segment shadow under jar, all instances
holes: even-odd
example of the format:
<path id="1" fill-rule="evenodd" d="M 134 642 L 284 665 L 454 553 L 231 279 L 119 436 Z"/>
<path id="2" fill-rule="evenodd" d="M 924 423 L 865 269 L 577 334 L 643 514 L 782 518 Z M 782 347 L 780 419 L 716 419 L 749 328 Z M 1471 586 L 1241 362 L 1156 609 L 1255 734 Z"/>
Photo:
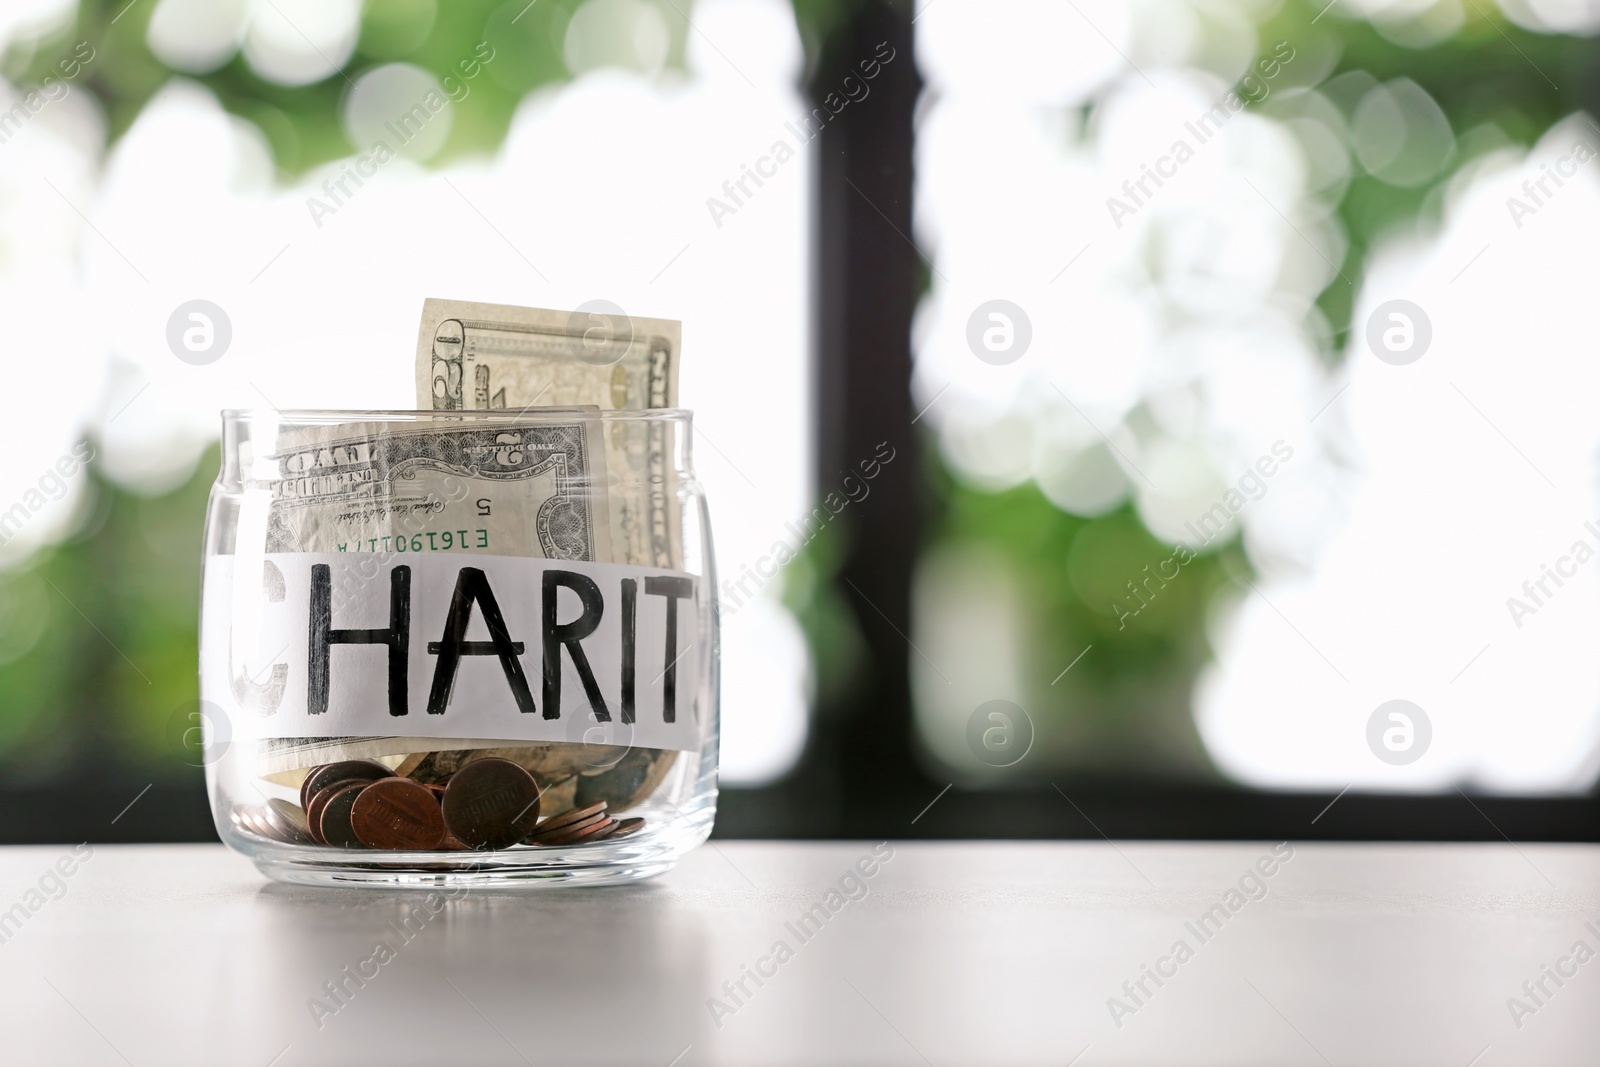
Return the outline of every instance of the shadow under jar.
<path id="1" fill-rule="evenodd" d="M 271 877 L 288 882 L 423 888 L 617 883 L 659 874 L 710 834 L 716 804 L 719 657 L 713 556 L 705 503 L 691 465 L 691 414 L 684 410 L 614 411 L 577 408 L 506 411 L 224 411 L 223 464 L 208 508 L 201 615 L 200 686 L 208 793 L 219 835 Z"/>

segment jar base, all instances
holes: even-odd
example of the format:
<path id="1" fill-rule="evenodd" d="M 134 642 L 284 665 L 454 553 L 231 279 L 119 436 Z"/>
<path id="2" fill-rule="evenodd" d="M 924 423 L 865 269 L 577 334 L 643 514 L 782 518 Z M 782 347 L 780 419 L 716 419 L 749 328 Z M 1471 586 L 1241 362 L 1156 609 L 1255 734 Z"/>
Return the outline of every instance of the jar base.
<path id="1" fill-rule="evenodd" d="M 448 862 L 375 863 L 301 859 L 280 855 L 252 857 L 257 868 L 270 879 L 289 884 L 331 887 L 355 887 L 433 891 L 464 889 L 523 891 L 578 886 L 598 886 L 624 884 L 650 878 L 670 870 L 677 863 L 677 855 L 600 859 L 589 862 L 519 862 L 515 855 L 472 861 L 459 859 L 459 852 Z"/>
<path id="2" fill-rule="evenodd" d="M 266 877 L 282 883 L 330 887 L 363 887 L 444 892 L 456 890 L 521 891 L 564 887 L 618 885 L 650 878 L 670 870 L 681 856 L 709 839 L 715 812 L 715 792 L 709 792 L 690 808 L 678 808 L 673 819 L 663 819 L 649 804 L 635 809 L 658 823 L 650 830 L 623 839 L 556 846 L 519 846 L 493 851 L 399 851 L 337 848 L 310 844 L 293 845 L 260 836 L 218 819 L 218 832 L 225 844 L 249 858 Z"/>

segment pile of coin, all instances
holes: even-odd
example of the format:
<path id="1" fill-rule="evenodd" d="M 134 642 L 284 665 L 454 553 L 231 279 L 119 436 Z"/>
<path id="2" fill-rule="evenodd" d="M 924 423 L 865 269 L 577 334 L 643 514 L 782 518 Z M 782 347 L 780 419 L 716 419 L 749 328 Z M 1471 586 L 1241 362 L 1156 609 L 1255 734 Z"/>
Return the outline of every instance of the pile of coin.
<path id="1" fill-rule="evenodd" d="M 561 845 L 581 843 L 628 835 L 643 827 L 643 818 L 615 819 L 607 814 L 605 800 L 584 808 L 572 810 L 542 821 L 528 837 L 525 843 L 537 845 Z"/>
<path id="2" fill-rule="evenodd" d="M 310 834 L 304 812 L 301 808 L 285 800 L 273 798 L 264 806 L 254 807 L 237 804 L 233 810 L 233 820 L 236 827 L 263 837 L 297 845 L 314 844 L 314 840 Z"/>
<path id="3" fill-rule="evenodd" d="M 259 807 L 237 806 L 232 817 L 240 829 L 289 844 L 391 850 L 497 850 L 520 844 L 549 846 L 587 843 L 634 834 L 645 825 L 643 818 L 616 819 L 608 814 L 606 800 L 539 818 L 543 790 L 531 773 L 512 760 L 489 757 L 463 764 L 442 783 L 424 782 L 400 775 L 376 760 L 349 760 L 313 767 L 300 787 L 300 806 L 276 798 Z"/>

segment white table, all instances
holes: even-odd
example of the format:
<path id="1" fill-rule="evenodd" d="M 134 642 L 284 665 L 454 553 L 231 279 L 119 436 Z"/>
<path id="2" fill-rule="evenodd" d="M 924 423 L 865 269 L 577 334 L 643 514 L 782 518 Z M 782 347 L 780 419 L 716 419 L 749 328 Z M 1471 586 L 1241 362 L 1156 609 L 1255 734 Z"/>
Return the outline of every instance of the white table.
<path id="1" fill-rule="evenodd" d="M 792 927 L 871 846 L 857 843 L 802 844 L 725 842 L 702 848 L 666 877 L 632 887 L 473 896 L 430 906 L 417 894 L 271 885 L 221 846 L 101 847 L 67 879 L 60 899 L 24 896 L 68 849 L 0 848 L 0 910 L 24 902 L 0 951 L 0 1045 L 5 1063 L 289 1067 L 314 1064 L 490 1065 L 612 1063 L 644 1067 L 703 1064 L 1104 1064 L 1421 1065 L 1584 1064 L 1600 1060 L 1600 958 L 1582 965 L 1536 1007 L 1521 988 L 1583 941 L 1600 952 L 1600 848 L 1585 846 L 1303 845 L 1203 942 L 1189 927 L 1265 855 L 1269 844 L 1027 843 L 901 844 L 864 884 L 866 898 L 844 904 L 803 941 Z M 348 965 L 376 974 L 338 1004 L 322 988 Z M 1136 1002 L 1122 988 L 1146 963 L 1171 974 Z M 757 966 L 771 974 L 736 1000 L 722 987 Z M 1537 1009 L 1516 1024 L 1506 1002 L 1515 995 Z M 1108 998 L 1138 1009 L 1114 1022 Z M 1161 962 L 1180 939 L 1194 955 Z M 395 950 L 388 962 L 371 962 L 378 941 Z M 780 940 L 794 951 L 781 962 L 769 955 Z M 319 1029 L 309 1002 L 323 997 Z M 421 906 L 404 938 L 396 929 Z"/>

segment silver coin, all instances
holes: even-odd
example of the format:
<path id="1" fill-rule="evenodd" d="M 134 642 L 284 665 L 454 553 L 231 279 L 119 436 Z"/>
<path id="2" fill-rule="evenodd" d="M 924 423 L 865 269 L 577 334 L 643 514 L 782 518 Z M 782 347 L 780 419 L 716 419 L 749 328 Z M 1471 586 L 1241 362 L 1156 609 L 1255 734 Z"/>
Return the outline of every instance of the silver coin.
<path id="1" fill-rule="evenodd" d="M 262 810 L 262 820 L 273 830 L 273 836 L 288 843 L 297 844 L 311 844 L 315 842 L 310 833 L 305 813 L 298 805 L 279 798 L 273 798 L 268 801 L 266 808 Z"/>

